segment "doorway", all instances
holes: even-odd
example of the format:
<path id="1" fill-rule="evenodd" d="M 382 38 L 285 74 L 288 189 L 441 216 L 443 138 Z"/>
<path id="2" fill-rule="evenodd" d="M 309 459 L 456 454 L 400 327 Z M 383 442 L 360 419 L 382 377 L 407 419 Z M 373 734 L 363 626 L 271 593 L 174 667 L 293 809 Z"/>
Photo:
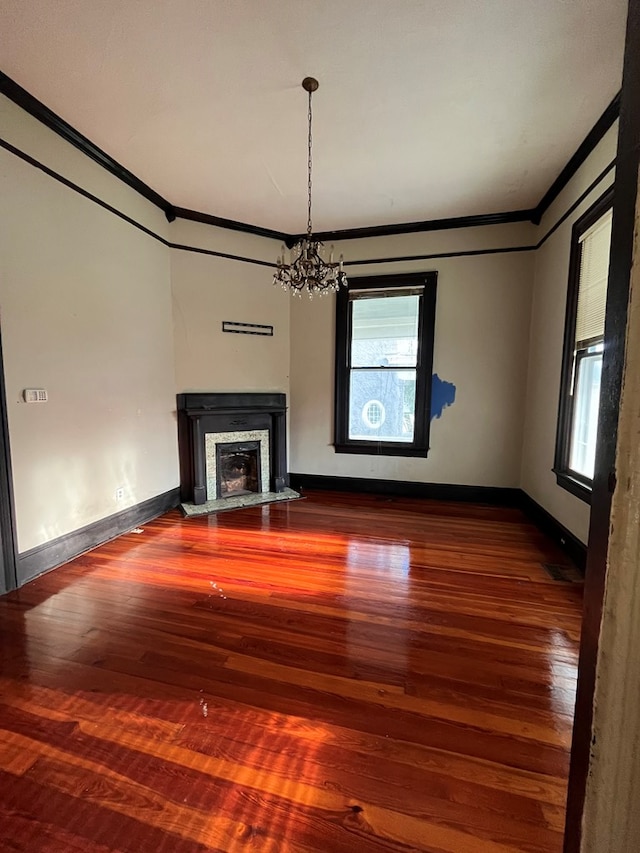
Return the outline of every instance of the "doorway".
<path id="1" fill-rule="evenodd" d="M 605 325 L 605 336 L 597 447 L 592 499 L 577 691 L 567 806 L 564 853 L 580 853 L 582 840 L 582 822 L 592 746 L 593 704 L 606 579 L 612 497 L 616 487 L 616 458 L 619 410 L 625 355 L 626 331 L 633 251 L 640 156 L 640 0 L 630 0 L 627 25 L 613 211 L 613 224 Z"/>
<path id="2" fill-rule="evenodd" d="M 5 377 L 2 347 L 2 338 L 0 329 L 0 595 L 17 587 L 17 559 L 12 475 L 7 414 Z"/>

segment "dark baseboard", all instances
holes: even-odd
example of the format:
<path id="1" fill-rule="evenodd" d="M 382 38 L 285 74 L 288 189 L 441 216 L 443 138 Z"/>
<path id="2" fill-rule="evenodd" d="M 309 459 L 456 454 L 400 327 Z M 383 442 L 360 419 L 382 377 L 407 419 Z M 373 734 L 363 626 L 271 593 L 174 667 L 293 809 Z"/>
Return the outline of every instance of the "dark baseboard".
<path id="1" fill-rule="evenodd" d="M 547 535 L 560 545 L 581 571 L 585 570 L 587 548 L 582 542 L 525 492 L 517 488 L 474 486 L 452 484 L 426 483 L 294 473 L 288 475 L 291 488 L 300 491 L 311 489 L 378 494 L 402 497 L 478 503 L 519 508 Z M 180 500 L 179 488 L 176 488 L 18 555 L 18 586 L 136 527 L 145 523 L 177 506 Z"/>
<path id="2" fill-rule="evenodd" d="M 291 488 L 296 490 L 313 489 L 368 493 L 414 498 L 424 498 L 447 501 L 460 501 L 509 506 L 520 506 L 520 490 L 516 488 L 491 487 L 433 483 L 410 482 L 378 479 L 344 477 L 295 473 L 289 473 Z"/>
<path id="3" fill-rule="evenodd" d="M 583 574 L 585 573 L 587 553 L 587 546 L 557 520 L 546 510 L 525 492 L 520 490 L 521 509 L 540 529 L 560 546 Z"/>
<path id="4" fill-rule="evenodd" d="M 511 488 L 397 481 L 377 479 L 344 477 L 296 473 L 289 473 L 291 488 L 297 490 L 312 489 L 387 495 L 402 497 L 478 503 L 517 508 L 522 510 L 543 532 L 558 544 L 581 571 L 585 572 L 587 548 L 581 541 L 524 491 L 518 488 Z"/>
<path id="5" fill-rule="evenodd" d="M 19 586 L 39 575 L 64 563 L 136 527 L 145 523 L 177 506 L 180 499 L 178 487 L 124 510 L 19 554 L 17 572 Z"/>

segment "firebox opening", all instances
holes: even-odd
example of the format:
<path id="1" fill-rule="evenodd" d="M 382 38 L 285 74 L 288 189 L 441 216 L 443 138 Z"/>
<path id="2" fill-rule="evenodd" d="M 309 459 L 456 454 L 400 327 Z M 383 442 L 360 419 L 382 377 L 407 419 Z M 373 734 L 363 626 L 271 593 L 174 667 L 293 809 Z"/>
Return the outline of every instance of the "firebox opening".
<path id="1" fill-rule="evenodd" d="M 216 444 L 218 493 L 221 498 L 261 492 L 260 473 L 260 454 L 259 442 L 221 443 Z"/>

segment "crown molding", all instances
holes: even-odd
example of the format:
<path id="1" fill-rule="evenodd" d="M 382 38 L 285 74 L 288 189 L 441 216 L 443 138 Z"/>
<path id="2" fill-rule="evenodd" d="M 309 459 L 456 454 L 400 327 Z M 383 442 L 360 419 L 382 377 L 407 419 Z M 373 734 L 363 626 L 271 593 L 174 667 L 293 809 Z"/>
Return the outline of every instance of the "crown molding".
<path id="1" fill-rule="evenodd" d="M 31 94 L 0 70 L 0 92 L 13 102 L 97 163 L 124 183 L 136 191 L 164 212 L 169 222 L 175 219 L 174 207 L 165 199 L 130 171 L 124 167 Z"/>
<path id="2" fill-rule="evenodd" d="M 277 265 L 272 262 L 188 245 L 171 242 L 86 190 L 1 138 L 0 147 L 87 199 L 107 210 L 169 248 L 249 263 L 273 268 Z M 345 261 L 345 265 L 354 266 L 376 265 L 390 263 L 410 262 L 439 259 L 534 251 L 541 247 L 546 241 L 613 169 L 617 163 L 614 159 L 595 179 L 546 233 L 537 244 L 501 247 L 495 248 L 413 255 L 367 258 Z M 210 224 L 220 225 L 220 220 L 195 213 L 195 219 Z M 232 223 L 241 227 L 243 223 Z"/>
<path id="3" fill-rule="evenodd" d="M 376 226 L 320 232 L 313 232 L 313 236 L 322 242 L 413 233 L 527 221 L 531 221 L 533 210 L 521 210 L 501 213 L 486 214 Z M 176 207 L 174 209 L 176 217 L 274 239 L 283 243 L 290 249 L 303 238 L 304 234 L 289 234 L 211 215 L 188 209 Z"/>
<path id="4" fill-rule="evenodd" d="M 222 228 L 256 235 L 276 240 L 287 243 L 292 239 L 290 235 L 278 231 L 233 220 L 223 218 L 193 210 L 179 207 L 174 207 L 175 217 Z"/>
<path id="5" fill-rule="evenodd" d="M 174 206 L 141 180 L 0 70 L 0 92 L 46 126 L 162 210 L 169 222 L 174 221 L 177 217 L 222 228 L 278 240 L 290 248 L 304 235 L 295 235 L 184 208 Z M 620 93 L 618 93 L 600 117 L 579 147 L 535 208 L 487 214 L 446 218 L 319 232 L 313 235 L 323 242 L 405 234 L 529 221 L 537 225 L 545 212 L 620 115 Z"/>
<path id="6" fill-rule="evenodd" d="M 537 225 L 551 204 L 557 197 L 614 123 L 620 117 L 620 108 L 621 92 L 619 91 L 594 125 L 574 154 L 545 194 L 533 212 L 532 222 Z"/>
<path id="7" fill-rule="evenodd" d="M 534 211 L 530 210 L 519 210 L 496 213 L 465 216 L 393 224 L 319 232 L 314 232 L 314 236 L 324 242 L 351 239 L 356 239 L 443 230 L 530 221 Z M 302 235 L 297 235 L 290 238 L 295 242 L 299 240 Z"/>

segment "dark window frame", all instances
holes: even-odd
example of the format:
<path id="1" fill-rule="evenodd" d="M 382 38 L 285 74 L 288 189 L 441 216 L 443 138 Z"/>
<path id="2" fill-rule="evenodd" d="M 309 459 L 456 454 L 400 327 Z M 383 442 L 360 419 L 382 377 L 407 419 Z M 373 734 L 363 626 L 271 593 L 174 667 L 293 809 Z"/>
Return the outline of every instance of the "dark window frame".
<path id="1" fill-rule="evenodd" d="M 600 219 L 613 205 L 614 188 L 612 186 L 574 223 L 571 236 L 571 248 L 564 332 L 563 351 L 553 472 L 555 473 L 557 484 L 586 503 L 591 503 L 592 485 L 591 480 L 570 469 L 569 464 L 574 403 L 574 396 L 571 392 L 574 375 L 575 338 L 579 285 L 582 255 L 582 245 L 579 238 Z"/>
<path id="2" fill-rule="evenodd" d="M 431 397 L 437 280 L 437 271 L 430 272 L 350 277 L 348 288 L 339 288 L 336 301 L 334 443 L 334 452 L 370 455 L 381 455 L 401 457 L 424 457 L 428 456 L 431 413 Z M 356 440 L 348 438 L 350 357 L 351 349 L 351 300 L 348 295 L 352 290 L 406 289 L 423 287 L 420 302 L 418 328 L 418 348 L 416 366 L 416 384 L 414 442 L 387 442 Z"/>

